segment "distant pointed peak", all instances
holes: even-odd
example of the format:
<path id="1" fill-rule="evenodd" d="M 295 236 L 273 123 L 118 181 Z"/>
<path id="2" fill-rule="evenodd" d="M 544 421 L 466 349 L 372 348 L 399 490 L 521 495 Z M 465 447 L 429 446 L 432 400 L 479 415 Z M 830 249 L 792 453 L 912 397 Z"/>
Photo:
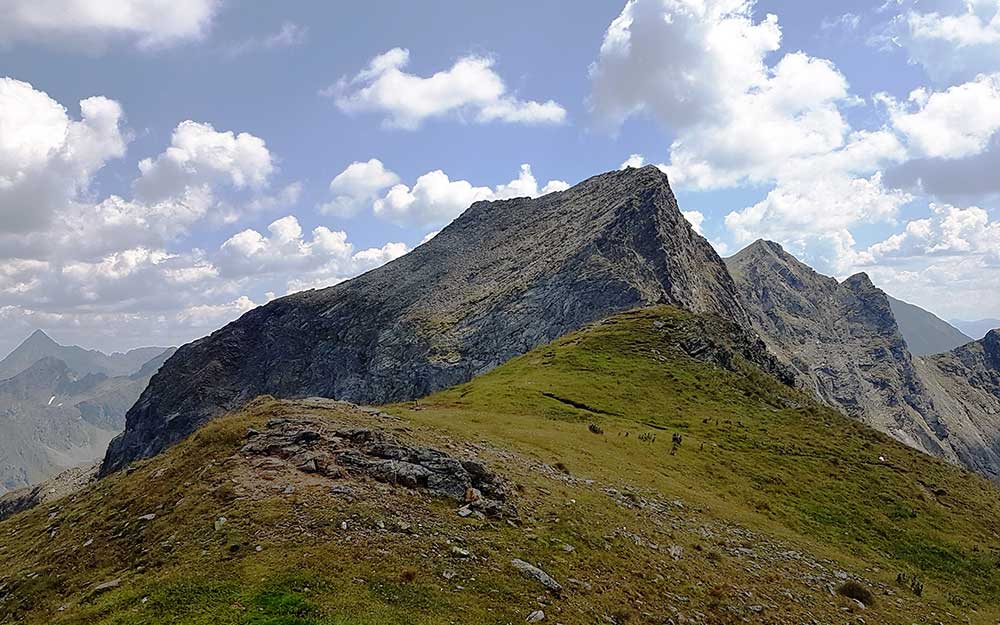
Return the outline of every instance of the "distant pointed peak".
<path id="1" fill-rule="evenodd" d="M 32 343 L 33 344 L 57 344 L 50 336 L 40 329 L 36 329 L 23 343 L 24 344 Z"/>

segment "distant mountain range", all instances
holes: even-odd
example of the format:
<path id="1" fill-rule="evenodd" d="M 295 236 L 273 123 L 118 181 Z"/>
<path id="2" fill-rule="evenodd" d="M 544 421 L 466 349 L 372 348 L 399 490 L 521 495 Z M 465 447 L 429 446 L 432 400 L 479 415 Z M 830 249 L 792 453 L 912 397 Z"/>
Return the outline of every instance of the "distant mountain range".
<path id="1" fill-rule="evenodd" d="M 991 330 L 1000 328 L 1000 319 L 990 318 L 973 321 L 952 320 L 951 324 L 959 329 L 966 334 L 976 339 L 980 339 L 985 337 L 987 333 Z"/>
<path id="2" fill-rule="evenodd" d="M 143 348 L 120 354 L 107 355 L 96 351 L 58 344 L 41 331 L 37 331 L 0 363 L 3 378 L 0 382 L 0 493 L 33 484 L 48 478 L 65 469 L 99 459 L 104 453 L 108 443 L 124 426 L 124 415 L 162 364 L 173 352 L 172 348 Z"/>
<path id="3" fill-rule="evenodd" d="M 166 347 L 146 347 L 132 350 L 126 353 L 107 354 L 94 350 L 88 350 L 75 346 L 64 346 L 57 343 L 41 330 L 37 330 L 0 362 L 0 380 L 10 378 L 27 369 L 43 357 L 51 357 L 63 361 L 69 369 L 80 374 L 103 374 L 110 377 L 128 375 L 136 371 L 149 361 L 166 350 Z"/>

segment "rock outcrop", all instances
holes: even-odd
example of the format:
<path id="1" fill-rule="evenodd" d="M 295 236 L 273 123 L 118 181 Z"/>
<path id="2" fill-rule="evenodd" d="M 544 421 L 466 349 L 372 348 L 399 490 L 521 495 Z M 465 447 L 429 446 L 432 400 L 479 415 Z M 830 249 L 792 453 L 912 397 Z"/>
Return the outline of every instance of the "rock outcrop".
<path id="1" fill-rule="evenodd" d="M 162 368 L 127 416 L 126 430 L 111 446 L 101 472 L 115 471 L 136 459 L 149 456 L 180 440 L 208 420 L 263 393 L 283 397 L 325 396 L 365 404 L 411 399 L 462 382 L 532 348 L 613 313 L 645 305 L 670 304 L 748 324 L 726 267 L 710 245 L 690 227 L 679 211 L 665 175 L 653 166 L 600 174 L 567 190 L 535 199 L 521 198 L 496 202 L 478 202 L 426 244 L 387 265 L 337 286 L 290 295 L 251 311 L 210 336 L 182 347 Z"/>
<path id="2" fill-rule="evenodd" d="M 329 429 L 322 421 L 303 416 L 269 420 L 265 431 L 250 430 L 240 451 L 243 455 L 281 459 L 301 472 L 320 475 L 334 480 L 367 477 L 379 482 L 415 489 L 465 504 L 470 513 L 478 512 L 485 516 L 516 516 L 516 510 L 508 501 L 514 489 L 479 461 L 458 459 L 443 451 L 429 447 L 408 445 L 395 439 L 390 432 L 376 428 Z"/>

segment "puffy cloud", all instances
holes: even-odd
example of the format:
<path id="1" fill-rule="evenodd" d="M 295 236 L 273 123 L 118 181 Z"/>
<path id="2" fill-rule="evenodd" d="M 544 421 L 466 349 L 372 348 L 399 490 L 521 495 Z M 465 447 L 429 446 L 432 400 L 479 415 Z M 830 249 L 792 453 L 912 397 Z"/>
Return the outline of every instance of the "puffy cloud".
<path id="1" fill-rule="evenodd" d="M 983 152 L 991 137 L 1000 129 L 1000 74 L 980 75 L 974 81 L 951 87 L 942 92 L 930 92 L 925 89 L 914 90 L 904 105 L 888 95 L 881 95 L 880 99 L 888 108 L 893 126 L 905 136 L 915 157 L 961 158 Z"/>
<path id="2" fill-rule="evenodd" d="M 223 243 L 215 261 L 223 277 L 238 279 L 252 276 L 255 280 L 270 276 L 286 279 L 286 290 L 292 291 L 331 285 L 387 262 L 407 252 L 409 247 L 402 243 L 389 243 L 381 248 L 366 249 L 356 252 L 344 231 L 333 231 L 324 226 L 315 227 L 307 240 L 296 217 L 290 215 L 277 220 L 268 226 L 268 235 L 249 229 L 236 234 Z"/>
<path id="3" fill-rule="evenodd" d="M 564 190 L 569 187 L 568 183 L 558 180 L 550 180 L 540 191 L 529 164 L 523 164 L 518 177 L 508 183 L 499 185 L 495 189 L 474 186 L 466 180 L 452 180 L 441 170 L 432 171 L 418 177 L 412 188 L 404 184 L 396 184 L 381 198 L 375 201 L 373 208 L 375 215 L 393 223 L 426 226 L 446 224 L 458 216 L 473 203 L 479 201 L 508 199 L 516 197 L 536 197 L 540 195 Z"/>
<path id="4" fill-rule="evenodd" d="M 900 2 L 906 6 L 873 41 L 883 47 L 900 46 L 905 49 L 911 62 L 922 65 L 934 81 L 942 82 L 954 79 L 965 80 L 984 72 L 994 72 L 1000 63 L 1000 4 L 994 0 L 936 0 L 930 3 Z"/>
<path id="5" fill-rule="evenodd" d="M 912 200 L 912 196 L 902 190 L 884 188 L 880 174 L 876 173 L 868 179 L 838 175 L 781 182 L 761 201 L 749 207 L 727 214 L 724 223 L 739 243 L 745 243 L 757 238 L 768 238 L 777 240 L 821 270 L 837 274 L 845 273 L 858 261 L 850 229 L 860 223 L 874 223 L 892 220 L 900 208 Z"/>
<path id="6" fill-rule="evenodd" d="M 847 82 L 829 61 L 811 58 L 801 53 L 785 55 L 773 69 L 768 79 L 752 90 L 732 97 L 730 114 L 683 131 L 671 146 L 671 159 L 668 168 L 672 180 L 683 186 L 698 188 L 728 187 L 747 182 L 757 183 L 771 181 L 781 176 L 785 168 L 795 162 L 829 154 L 843 147 L 850 130 L 837 105 L 848 100 Z"/>
<path id="7" fill-rule="evenodd" d="M 961 207 L 945 204 L 931 204 L 929 217 L 908 221 L 902 230 L 868 247 L 858 255 L 858 265 L 866 269 L 880 286 L 897 296 L 926 307 L 949 318 L 979 318 L 987 311 L 1000 309 L 1000 222 L 992 218 L 987 210 L 975 206 Z"/>
<path id="8" fill-rule="evenodd" d="M 347 113 L 372 112 L 385 114 L 385 126 L 412 130 L 420 127 L 425 120 L 452 115 L 482 123 L 497 121 L 526 124 L 559 124 L 566 120 L 565 108 L 551 100 L 543 102 L 521 100 L 508 93 L 504 80 L 493 70 L 494 60 L 487 57 L 469 56 L 458 59 L 452 67 L 427 77 L 418 76 L 403 71 L 409 61 L 409 50 L 396 47 L 372 59 L 367 67 L 350 80 L 345 78 L 329 88 L 323 90 L 321 94 L 334 97 L 338 108 Z"/>
<path id="9" fill-rule="evenodd" d="M 766 81 L 766 70 L 762 56 L 779 48 L 780 32 L 775 15 L 755 25 L 752 20 L 752 3 L 739 0 L 630 0 L 606 31 L 597 61 L 589 68 L 592 84 L 591 106 L 600 119 L 614 128 L 638 112 L 647 112 L 668 126 L 683 127 L 724 116 L 730 98 Z"/>
<path id="10" fill-rule="evenodd" d="M 63 106 L 28 83 L 9 78 L 0 78 L 0 215 L 6 232 L 24 232 L 46 226 L 55 211 L 66 206 L 87 190 L 91 178 L 108 160 L 123 156 L 128 137 L 121 127 L 123 113 L 119 103 L 103 97 L 91 97 L 80 102 L 81 120 L 72 120 Z"/>
<path id="11" fill-rule="evenodd" d="M 565 190 L 570 186 L 566 181 L 550 180 L 540 189 L 529 164 L 522 164 L 517 178 L 495 187 L 476 186 L 465 180 L 452 180 L 443 170 L 434 170 L 418 177 L 412 187 L 401 183 L 398 175 L 384 166 L 377 158 L 368 161 L 352 163 L 334 178 L 329 185 L 334 199 L 318 207 L 322 213 L 344 217 L 350 217 L 370 207 L 377 217 L 401 225 L 433 226 L 447 224 L 476 201 L 507 199 L 518 197 L 532 197 Z"/>
<path id="12" fill-rule="evenodd" d="M 619 169 L 634 168 L 638 168 L 642 167 L 645 163 L 645 157 L 641 154 L 633 153 L 620 165 Z"/>
<path id="13" fill-rule="evenodd" d="M 798 52 L 783 55 L 772 67 L 766 63 L 766 56 L 780 49 L 781 33 L 776 15 L 754 22 L 751 0 L 631 0 L 608 28 L 597 60 L 591 67 L 591 107 L 598 120 L 613 128 L 639 113 L 652 116 L 675 133 L 668 170 L 674 183 L 695 188 L 725 187 L 747 182 L 765 182 L 778 178 L 781 169 L 791 160 L 808 158 L 842 148 L 851 130 L 839 110 L 858 101 L 849 95 L 847 81 L 831 62 Z"/>
<path id="14" fill-rule="evenodd" d="M 172 45 L 184 40 L 197 39 L 204 35 L 221 4 L 219 0 L 4 0 L 3 5 L 4 19 L 0 21 L 0 45 L 27 42 L 98 46 L 117 40 L 132 40 L 141 48 L 157 48 Z"/>
<path id="15" fill-rule="evenodd" d="M 987 211 L 978 207 L 961 208 L 945 204 L 931 204 L 931 217 L 909 221 L 901 232 L 870 246 L 867 250 L 872 262 L 888 262 L 920 256 L 980 256 L 1000 269 L 1000 222 L 991 221 Z"/>
<path id="16" fill-rule="evenodd" d="M 699 211 L 682 211 L 682 213 L 685 218 L 691 225 L 694 230 L 699 234 L 704 234 L 702 228 L 705 218 L 704 214 Z"/>
<path id="17" fill-rule="evenodd" d="M 394 185 L 383 198 L 376 200 L 373 208 L 376 216 L 389 221 L 400 224 L 408 223 L 421 225 L 444 224 L 455 218 L 476 201 L 492 199 L 494 195 L 489 187 L 476 187 L 464 180 L 453 181 L 442 170 L 435 170 L 418 177 L 412 188 L 404 184 Z"/>
<path id="18" fill-rule="evenodd" d="M 173 132 L 170 146 L 160 155 L 140 161 L 139 168 L 141 175 L 134 185 L 137 197 L 146 201 L 175 196 L 194 186 L 227 183 L 238 189 L 248 188 L 259 189 L 266 185 L 275 168 L 271 155 L 263 140 L 248 133 L 218 132 L 211 125 L 188 120 L 180 123 Z"/>
<path id="19" fill-rule="evenodd" d="M 328 187 L 334 196 L 332 200 L 318 207 L 321 213 L 342 217 L 350 217 L 373 205 L 379 193 L 399 182 L 399 177 L 393 172 L 386 169 L 381 161 L 373 158 L 365 162 L 353 162 L 333 179 Z"/>

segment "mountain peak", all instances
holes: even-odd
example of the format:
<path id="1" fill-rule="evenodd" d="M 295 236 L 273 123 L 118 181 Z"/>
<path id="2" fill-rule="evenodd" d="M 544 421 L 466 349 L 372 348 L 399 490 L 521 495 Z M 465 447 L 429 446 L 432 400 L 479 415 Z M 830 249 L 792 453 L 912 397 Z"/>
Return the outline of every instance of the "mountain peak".
<path id="1" fill-rule="evenodd" d="M 748 326 L 749 320 L 736 296 L 736 286 L 717 253 L 684 219 L 664 173 L 654 166 L 598 174 L 560 193 L 474 205 L 427 243 L 386 265 L 336 286 L 280 298 L 252 311 L 208 337 L 183 347 L 166 363 L 128 415 L 125 433 L 112 443 L 102 471 L 118 469 L 133 460 L 158 453 L 210 419 L 259 395 L 332 397 L 359 403 L 385 403 L 412 399 L 461 382 L 587 324 L 628 309 L 663 304 L 714 315 Z"/>
<path id="2" fill-rule="evenodd" d="M 863 289 L 868 290 L 876 288 L 874 284 L 866 272 L 860 272 L 852 275 L 843 281 L 844 285 L 856 290 L 859 289 Z"/>
<path id="3" fill-rule="evenodd" d="M 29 344 L 36 345 L 57 345 L 59 344 L 55 341 L 41 329 L 37 329 L 20 345 L 25 345 Z"/>

